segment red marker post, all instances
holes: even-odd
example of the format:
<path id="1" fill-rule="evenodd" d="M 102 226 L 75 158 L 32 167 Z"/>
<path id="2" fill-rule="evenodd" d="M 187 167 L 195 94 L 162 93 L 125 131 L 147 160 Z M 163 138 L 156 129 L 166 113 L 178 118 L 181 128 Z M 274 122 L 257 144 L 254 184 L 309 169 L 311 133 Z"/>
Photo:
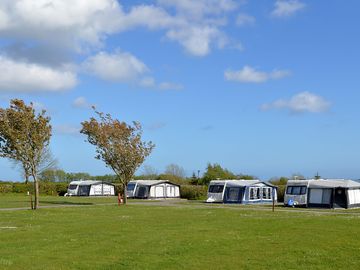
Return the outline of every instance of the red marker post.
<path id="1" fill-rule="evenodd" d="M 122 201 L 123 201 L 120 193 L 118 193 L 118 205 L 119 207 L 122 203 Z"/>

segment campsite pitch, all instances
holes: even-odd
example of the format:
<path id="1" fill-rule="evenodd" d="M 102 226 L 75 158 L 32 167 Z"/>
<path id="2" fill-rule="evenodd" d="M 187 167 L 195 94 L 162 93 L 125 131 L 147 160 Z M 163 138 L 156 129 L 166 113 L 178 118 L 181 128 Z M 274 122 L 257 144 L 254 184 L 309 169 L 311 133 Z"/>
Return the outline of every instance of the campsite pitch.
<path id="1" fill-rule="evenodd" d="M 0 211 L 0 269 L 357 269 L 360 264 L 360 249 L 357 236 L 360 232 L 360 212 L 321 214 L 313 211 L 305 212 L 275 212 L 260 210 L 255 208 L 211 206 L 193 203 L 194 204 L 179 204 L 175 207 L 152 204 L 122 206 L 110 205 L 90 205 L 86 207 L 78 207 L 15 211 Z"/>

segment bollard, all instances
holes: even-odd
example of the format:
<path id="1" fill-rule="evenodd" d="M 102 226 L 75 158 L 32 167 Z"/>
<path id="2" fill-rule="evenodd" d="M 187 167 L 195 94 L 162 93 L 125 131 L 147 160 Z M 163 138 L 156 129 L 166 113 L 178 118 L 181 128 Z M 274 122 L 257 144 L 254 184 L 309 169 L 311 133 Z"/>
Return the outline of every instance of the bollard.
<path id="1" fill-rule="evenodd" d="M 122 202 L 122 198 L 119 192 L 118 195 L 118 206 L 120 206 Z"/>

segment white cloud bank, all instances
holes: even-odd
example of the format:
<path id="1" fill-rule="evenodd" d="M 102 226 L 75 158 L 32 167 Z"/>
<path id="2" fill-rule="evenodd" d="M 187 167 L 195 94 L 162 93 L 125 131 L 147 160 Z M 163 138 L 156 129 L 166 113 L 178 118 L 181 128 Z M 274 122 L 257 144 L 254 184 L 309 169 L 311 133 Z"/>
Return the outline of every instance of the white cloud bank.
<path id="1" fill-rule="evenodd" d="M 287 17 L 291 16 L 304 9 L 306 6 L 303 2 L 296 0 L 277 0 L 274 5 L 274 8 L 271 14 L 275 17 Z"/>
<path id="2" fill-rule="evenodd" d="M 4 46 L 3 51 L 8 53 L 0 57 L 0 90 L 19 91 L 27 92 L 34 91 L 58 91 L 74 87 L 77 82 L 76 74 L 69 64 L 74 55 L 78 56 L 91 55 L 82 66 L 87 72 L 107 81 L 130 83 L 135 81 L 137 85 L 159 89 L 179 89 L 183 86 L 165 82 L 159 84 L 151 77 L 145 75 L 149 70 L 143 62 L 131 54 L 124 52 L 108 53 L 103 51 L 105 41 L 108 36 L 141 27 L 153 31 L 162 31 L 166 40 L 178 43 L 188 54 L 200 57 L 208 55 L 214 48 L 222 48 L 235 42 L 228 38 L 223 29 L 227 22 L 228 15 L 239 7 L 238 1 L 232 0 L 157 0 L 152 4 L 137 4 L 125 9 L 120 1 L 114 0 L 1 0 L 0 4 L 0 35 L 9 42 Z M 242 20 L 252 20 L 243 16 Z"/>
<path id="3" fill-rule="evenodd" d="M 17 62 L 4 56 L 0 56 L 0 91 L 32 92 L 33 91 L 44 91 L 57 92 L 72 88 L 77 84 L 77 79 L 75 74 L 69 71 L 58 70 L 37 64 L 33 64 L 24 62 Z"/>
<path id="4" fill-rule="evenodd" d="M 75 99 L 72 104 L 75 108 L 86 109 L 90 109 L 93 105 L 94 107 L 94 104 L 90 104 L 85 97 L 79 97 Z"/>
<path id="5" fill-rule="evenodd" d="M 290 72 L 286 70 L 274 70 L 270 72 L 265 72 L 256 70 L 256 69 L 249 66 L 244 66 L 242 69 L 238 70 L 230 70 L 230 69 L 225 71 L 224 74 L 225 79 L 229 81 L 234 81 L 246 83 L 260 83 L 265 82 L 269 80 L 273 80 L 280 79 L 286 77 L 290 75 Z"/>
<path id="6" fill-rule="evenodd" d="M 295 95 L 288 100 L 284 99 L 280 99 L 268 104 L 263 104 L 261 107 L 262 110 L 281 109 L 289 110 L 292 113 L 302 113 L 306 112 L 315 113 L 319 113 L 328 111 L 330 109 L 331 103 L 324 98 L 315 94 L 306 91 Z"/>
<path id="7" fill-rule="evenodd" d="M 85 71 L 102 79 L 102 80 L 116 82 L 133 82 L 138 80 L 141 76 L 149 71 L 148 67 L 141 61 L 130 53 L 118 51 L 112 54 L 103 51 L 89 58 L 83 63 L 83 67 Z"/>
<path id="8" fill-rule="evenodd" d="M 154 4 L 144 4 L 132 6 L 129 11 L 125 11 L 121 4 L 115 0 L 38 0 L 34 1 L 26 0 L 1 0 L 0 5 L 0 34 L 5 37 L 23 41 L 34 40 L 43 42 L 59 48 L 64 47 L 81 51 L 90 47 L 100 47 L 107 36 L 113 34 L 131 30 L 138 27 L 143 27 L 153 30 L 165 30 L 165 36 L 170 40 L 175 41 L 182 45 L 188 53 L 198 56 L 203 56 L 209 53 L 212 47 L 222 47 L 227 41 L 224 34 L 220 28 L 226 24 L 225 14 L 234 11 L 237 7 L 236 1 L 230 0 L 171 0 L 159 0 Z"/>

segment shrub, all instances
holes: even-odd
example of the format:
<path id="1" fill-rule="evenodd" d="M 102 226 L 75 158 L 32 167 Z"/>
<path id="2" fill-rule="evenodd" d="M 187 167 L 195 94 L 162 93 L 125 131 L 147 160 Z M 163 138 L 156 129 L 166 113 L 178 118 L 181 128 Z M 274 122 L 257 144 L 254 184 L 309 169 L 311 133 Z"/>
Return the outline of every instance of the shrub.
<path id="1" fill-rule="evenodd" d="M 12 191 L 12 184 L 8 183 L 0 183 L 0 193 L 11 193 Z"/>
<path id="2" fill-rule="evenodd" d="M 39 182 L 39 188 L 40 194 L 47 195 L 56 195 L 63 196 L 67 191 L 68 183 L 63 183 L 43 182 Z M 0 193 L 22 193 L 26 194 L 28 192 L 33 193 L 34 188 L 32 182 L 27 184 L 14 182 L 15 183 L 0 183 Z"/>
<path id="3" fill-rule="evenodd" d="M 284 202 L 284 197 L 286 186 L 287 185 L 277 185 L 277 198 L 278 202 Z"/>
<path id="4" fill-rule="evenodd" d="M 27 193 L 28 191 L 32 193 L 33 193 L 34 188 L 33 187 L 33 183 L 29 183 L 25 184 L 26 183 L 12 183 L 12 192 L 15 193 Z"/>
<path id="5" fill-rule="evenodd" d="M 182 198 L 184 198 L 190 200 L 205 200 L 207 195 L 207 187 L 205 186 L 184 185 L 183 185 L 180 188 L 181 199 Z"/>

